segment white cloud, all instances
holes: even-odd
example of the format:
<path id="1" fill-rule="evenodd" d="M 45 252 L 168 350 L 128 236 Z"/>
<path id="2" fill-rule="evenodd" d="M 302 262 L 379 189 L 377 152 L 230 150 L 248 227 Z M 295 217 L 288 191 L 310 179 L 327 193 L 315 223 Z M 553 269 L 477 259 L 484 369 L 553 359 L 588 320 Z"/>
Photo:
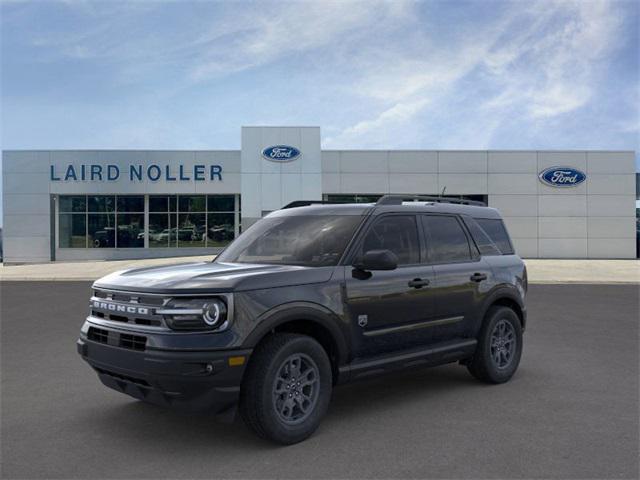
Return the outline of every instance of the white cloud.
<path id="1" fill-rule="evenodd" d="M 447 108 L 466 109 L 470 115 L 462 121 L 481 131 L 476 138 L 489 142 L 493 131 L 503 122 L 511 121 L 514 114 L 529 116 L 532 120 L 549 118 L 571 112 L 587 104 L 598 86 L 600 65 L 617 43 L 617 32 L 624 20 L 618 4 L 605 1 L 573 1 L 518 3 L 509 4 L 509 9 L 489 24 L 471 24 L 469 30 L 459 31 L 454 42 L 438 42 L 426 33 L 421 37 L 414 37 L 413 41 L 425 46 L 421 49 L 413 45 L 403 45 L 406 55 L 401 55 L 384 70 L 372 69 L 363 73 L 362 80 L 355 91 L 381 104 L 379 109 L 328 139 L 325 143 L 333 147 L 369 142 L 390 129 L 406 126 L 429 105 L 429 112 L 445 114 Z M 476 89 L 475 105 L 458 105 L 459 98 L 465 96 L 465 88 Z M 460 130 L 470 130 L 462 123 Z"/>

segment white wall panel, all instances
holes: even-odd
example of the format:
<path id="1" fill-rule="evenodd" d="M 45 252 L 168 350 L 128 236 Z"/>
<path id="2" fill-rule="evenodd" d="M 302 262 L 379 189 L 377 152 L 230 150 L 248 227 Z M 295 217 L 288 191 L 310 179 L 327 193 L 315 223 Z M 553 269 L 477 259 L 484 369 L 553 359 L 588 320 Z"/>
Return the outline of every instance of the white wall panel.
<path id="1" fill-rule="evenodd" d="M 636 219 L 633 217 L 627 216 L 629 217 L 588 217 L 588 236 L 590 239 L 595 238 L 604 238 L 608 239 L 613 238 L 636 238 Z"/>
<path id="2" fill-rule="evenodd" d="M 537 174 L 537 153 L 530 151 L 488 151 L 488 173 L 522 173 Z"/>
<path id="3" fill-rule="evenodd" d="M 606 174 L 634 174 L 636 170 L 635 163 L 635 152 L 630 151 L 624 152 L 587 152 L 587 174 L 594 174 L 599 173 Z"/>
<path id="4" fill-rule="evenodd" d="M 475 151 L 440 151 L 438 154 L 438 169 L 439 173 L 487 173 L 488 169 L 488 153 Z"/>
<path id="5" fill-rule="evenodd" d="M 593 174 L 588 176 L 586 183 L 587 183 L 587 190 L 589 194 L 628 195 L 635 195 L 635 175 L 605 174 Z"/>
<path id="6" fill-rule="evenodd" d="M 636 258 L 636 242 L 635 238 L 604 239 L 591 238 L 588 241 L 588 254 L 590 258 Z"/>
<path id="7" fill-rule="evenodd" d="M 438 153 L 434 151 L 391 151 L 388 153 L 389 163 L 389 171 L 396 173 L 438 173 Z"/>
<path id="8" fill-rule="evenodd" d="M 418 174 L 420 173 L 411 174 L 405 173 L 407 174 L 393 174 L 389 175 L 389 191 L 393 193 L 407 193 L 430 194 L 435 194 L 439 193 L 438 188 L 437 175 L 433 174 Z"/>
<path id="9" fill-rule="evenodd" d="M 551 239 L 544 239 L 542 238 L 538 240 L 539 257 L 544 258 L 587 258 L 587 238 Z"/>
<path id="10" fill-rule="evenodd" d="M 635 195 L 590 195 L 588 198 L 588 211 L 590 216 L 631 216 L 635 217 Z"/>
<path id="11" fill-rule="evenodd" d="M 343 173 L 341 177 L 341 193 L 389 193 L 389 176 L 386 174 L 371 174 L 361 173 L 357 174 L 351 173 Z"/>
<path id="12" fill-rule="evenodd" d="M 3 151 L 3 173 L 49 173 L 50 153 L 49 151 Z"/>
<path id="13" fill-rule="evenodd" d="M 488 187 L 486 174 L 441 174 L 438 175 L 438 193 L 441 193 L 446 186 L 445 194 L 486 194 Z"/>
<path id="14" fill-rule="evenodd" d="M 498 209 L 503 216 L 514 217 L 521 217 L 525 216 L 530 217 L 538 217 L 538 197 L 535 195 L 500 195 L 490 194 L 488 197 L 489 206 Z"/>
<path id="15" fill-rule="evenodd" d="M 3 238 L 14 237 L 25 237 L 34 236 L 49 237 L 50 233 L 50 215 L 46 214 L 33 214 L 29 215 L 11 214 L 3 216 Z"/>
<path id="16" fill-rule="evenodd" d="M 340 158 L 340 167 L 342 173 L 388 173 L 388 151 L 342 151 Z"/>
<path id="17" fill-rule="evenodd" d="M 580 151 L 540 151 L 538 154 L 538 172 L 550 167 L 558 166 L 563 167 L 571 167 L 586 172 L 587 170 L 587 159 L 586 152 Z"/>
<path id="18" fill-rule="evenodd" d="M 506 226 L 511 237 L 526 238 L 537 238 L 538 234 L 538 221 L 537 217 L 503 217 Z"/>
<path id="19" fill-rule="evenodd" d="M 524 258 L 537 258 L 539 254 L 538 253 L 538 242 L 537 238 L 512 238 L 512 240 L 516 253 L 520 256 Z"/>
<path id="20" fill-rule="evenodd" d="M 488 194 L 537 194 L 538 177 L 534 174 L 501 174 L 496 173 L 488 175 Z"/>
<path id="21" fill-rule="evenodd" d="M 538 224 L 539 238 L 587 238 L 587 217 L 539 217 Z"/>
<path id="22" fill-rule="evenodd" d="M 4 237 L 3 231 L 3 261 L 8 263 L 15 262 L 29 262 L 33 257 L 34 261 L 49 261 L 51 256 L 49 236 L 25 236 L 21 237 L 15 236 L 10 236 Z"/>
<path id="23" fill-rule="evenodd" d="M 5 215 L 10 214 L 49 214 L 49 194 L 16 194 L 14 195 L 3 195 L 3 212 Z M 2 234 L 7 235 L 6 231 Z"/>
<path id="24" fill-rule="evenodd" d="M 334 173 L 323 173 L 322 176 L 322 193 L 329 194 L 340 193 L 340 178 L 341 178 L 340 174 Z"/>
<path id="25" fill-rule="evenodd" d="M 549 195 L 542 195 L 538 197 L 538 212 L 539 216 L 553 216 L 558 217 L 581 216 L 587 216 L 587 200 L 586 195 L 567 195 L 563 196 Z"/>
<path id="26" fill-rule="evenodd" d="M 339 164 L 340 156 L 340 152 L 336 151 L 321 151 L 322 169 L 322 173 L 335 173 L 339 172 L 340 168 Z"/>

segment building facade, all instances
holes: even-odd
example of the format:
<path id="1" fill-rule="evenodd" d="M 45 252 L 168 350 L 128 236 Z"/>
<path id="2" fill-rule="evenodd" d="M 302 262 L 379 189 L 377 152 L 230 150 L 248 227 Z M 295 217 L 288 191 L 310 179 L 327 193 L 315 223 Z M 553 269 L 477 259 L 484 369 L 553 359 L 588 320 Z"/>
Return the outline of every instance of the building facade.
<path id="1" fill-rule="evenodd" d="M 3 190 L 4 262 L 13 263 L 137 258 L 216 253 L 241 232 L 264 215 L 294 200 L 315 200 L 371 202 L 386 193 L 453 196 L 481 200 L 502 212 L 518 253 L 525 258 L 636 258 L 636 192 L 635 153 L 631 151 L 441 151 L 419 150 L 321 150 L 320 127 L 242 127 L 240 150 L 185 151 L 117 150 L 73 151 L 3 151 Z"/>

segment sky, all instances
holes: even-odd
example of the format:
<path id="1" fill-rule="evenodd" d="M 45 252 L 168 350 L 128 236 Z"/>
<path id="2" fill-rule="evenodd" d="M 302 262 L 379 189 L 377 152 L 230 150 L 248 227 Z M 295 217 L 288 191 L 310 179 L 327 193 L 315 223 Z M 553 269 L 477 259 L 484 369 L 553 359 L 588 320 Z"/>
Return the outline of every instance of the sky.
<path id="1" fill-rule="evenodd" d="M 239 149 L 241 125 L 320 125 L 323 149 L 611 149 L 640 150 L 640 2 L 634 1 L 339 1 L 252 2 L 230 1 L 34 1 L 0 0 L 1 50 L 1 149 Z"/>

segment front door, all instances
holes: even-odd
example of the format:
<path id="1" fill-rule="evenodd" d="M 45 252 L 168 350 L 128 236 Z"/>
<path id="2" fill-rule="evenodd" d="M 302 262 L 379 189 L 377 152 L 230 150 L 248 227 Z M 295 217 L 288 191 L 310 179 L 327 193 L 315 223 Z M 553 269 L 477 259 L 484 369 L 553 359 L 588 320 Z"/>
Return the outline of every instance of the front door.
<path id="1" fill-rule="evenodd" d="M 388 214 L 375 219 L 365 232 L 357 248 L 356 259 L 368 250 L 386 249 L 395 253 L 399 261 L 398 269 L 387 271 L 376 271 L 364 272 L 345 265 L 345 276 L 347 305 L 352 324 L 352 337 L 357 344 L 355 350 L 357 356 L 366 356 L 376 353 L 382 353 L 425 343 L 424 332 L 429 329 L 420 328 L 433 317 L 435 305 L 430 285 L 435 281 L 433 268 L 422 263 L 422 249 L 416 215 L 406 215 Z"/>

